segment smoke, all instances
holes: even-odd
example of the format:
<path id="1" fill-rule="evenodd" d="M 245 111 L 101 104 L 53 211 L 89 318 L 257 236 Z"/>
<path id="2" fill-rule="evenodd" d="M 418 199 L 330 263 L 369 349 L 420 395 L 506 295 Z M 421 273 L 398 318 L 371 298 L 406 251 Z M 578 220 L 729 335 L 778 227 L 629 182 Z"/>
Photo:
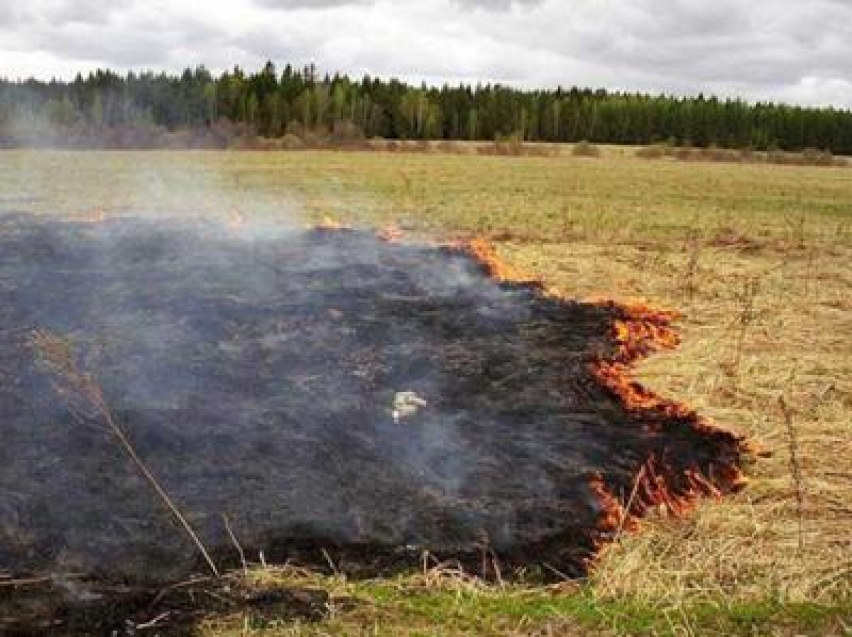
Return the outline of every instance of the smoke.
<path id="1" fill-rule="evenodd" d="M 485 543 L 510 553 L 559 531 L 560 524 L 593 528 L 598 510 L 585 482 L 592 467 L 575 443 L 560 383 L 585 355 L 590 341 L 605 334 L 605 316 L 573 308 L 575 347 L 556 358 L 540 348 L 564 340 L 554 321 L 566 320 L 527 290 L 502 288 L 463 256 L 415 246 L 389 245 L 357 232 L 307 232 L 250 223 L 234 228 L 227 221 L 128 217 L 91 224 L 10 215 L 0 219 L 0 347 L 8 366 L 2 395 L 4 490 L 0 492 L 2 562 L 22 571 L 100 572 L 132 579 L 165 579 L 185 573 L 196 562 L 193 551 L 97 422 L 75 420 L 26 345 L 27 329 L 47 329 L 72 340 L 83 364 L 100 382 L 111 408 L 137 448 L 212 547 L 228 547 L 219 516 L 227 513 L 243 543 L 255 549 L 295 541 L 331 546 L 422 547 L 453 554 Z M 398 392 L 413 392 L 426 403 L 417 413 L 397 423 L 391 415 Z M 157 198 L 161 176 L 135 176 Z"/>
<path id="2" fill-rule="evenodd" d="M 95 93 L 91 109 L 85 112 L 75 105 L 67 95 L 45 99 L 44 94 L 32 86 L 6 83 L 0 85 L 0 148 L 32 148 L 36 149 L 152 147 L 166 143 L 170 137 L 166 128 L 154 124 L 150 114 L 131 102 L 117 91 L 106 89 Z"/>
<path id="3" fill-rule="evenodd" d="M 52 214 L 79 221 L 95 221 L 118 216 L 141 217 L 164 220 L 205 218 L 217 220 L 227 233 L 272 240 L 303 229 L 307 223 L 303 198 L 284 180 L 271 178 L 251 162 L 233 162 L 227 153 L 188 152 L 176 153 L 155 151 L 139 152 L 107 151 L 68 154 L 62 151 L 23 152 L 11 151 L 0 155 L 0 212 L 23 212 Z M 210 232 L 202 226 L 197 227 L 199 232 Z"/>
<path id="4" fill-rule="evenodd" d="M 40 366 L 27 336 L 36 328 L 70 339 L 82 365 L 100 384 L 117 423 L 219 560 L 234 556 L 221 516 L 227 515 L 248 553 L 323 563 L 325 549 L 339 552 L 360 567 L 407 564 L 423 550 L 476 565 L 487 549 L 512 566 L 544 564 L 579 575 L 598 540 L 602 505 L 590 484 L 599 473 L 607 485 L 628 493 L 640 468 L 651 458 L 674 463 L 673 473 L 698 465 L 711 477 L 720 452 L 717 443 L 681 423 L 645 423 L 594 377 L 589 362 L 614 353 L 610 329 L 618 309 L 549 299 L 528 287 L 497 284 L 474 260 L 457 251 L 383 242 L 361 231 L 303 231 L 296 222 L 273 222 L 265 210 L 275 199 L 244 205 L 233 172 L 195 181 L 195 171 L 148 170 L 119 156 L 115 161 L 111 215 L 96 223 L 27 214 L 0 215 L 0 472 L 0 565 L 14 573 L 84 574 L 108 580 L 163 583 L 186 576 L 199 564 L 194 549 L 94 415 L 70 409 L 75 404 L 55 391 L 55 379 Z M 196 214 L 177 214 L 171 196 L 179 182 L 198 199 Z M 398 417 L 399 396 L 416 397 L 417 409 Z"/>

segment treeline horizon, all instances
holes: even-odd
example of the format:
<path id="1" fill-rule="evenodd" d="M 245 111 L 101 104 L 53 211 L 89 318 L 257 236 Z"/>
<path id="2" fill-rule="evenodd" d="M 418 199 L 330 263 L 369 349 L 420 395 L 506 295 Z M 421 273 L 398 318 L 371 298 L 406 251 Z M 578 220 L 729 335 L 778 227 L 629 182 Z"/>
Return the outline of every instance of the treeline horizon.
<path id="1" fill-rule="evenodd" d="M 531 142 L 645 145 L 661 143 L 702 148 L 796 151 L 811 149 L 852 156 L 852 111 L 830 107 L 821 108 L 710 97 L 682 97 L 581 88 L 519 89 L 497 84 L 416 86 L 397 80 L 365 76 L 357 80 L 343 74 L 320 75 L 312 64 L 301 69 L 288 65 L 280 71 L 269 61 L 260 71 L 248 73 L 237 66 L 216 76 L 202 66 L 176 74 L 148 72 L 120 74 L 100 69 L 70 81 L 0 80 L 0 146 L 139 148 L 168 146 L 229 147 L 236 140 L 291 138 L 307 145 L 319 140 L 341 145 L 363 139 L 496 141 L 508 139 Z"/>

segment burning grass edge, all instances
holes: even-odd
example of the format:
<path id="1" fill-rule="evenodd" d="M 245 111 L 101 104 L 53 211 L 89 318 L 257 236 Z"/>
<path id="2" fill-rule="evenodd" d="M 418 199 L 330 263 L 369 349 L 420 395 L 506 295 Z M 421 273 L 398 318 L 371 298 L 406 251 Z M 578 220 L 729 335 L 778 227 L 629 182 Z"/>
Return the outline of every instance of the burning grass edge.
<path id="1" fill-rule="evenodd" d="M 693 463 L 680 471 L 660 458 L 649 457 L 633 477 L 630 496 L 619 498 L 613 485 L 608 485 L 601 475 L 593 476 L 590 485 L 602 506 L 592 563 L 604 546 L 624 532 L 637 532 L 642 517 L 653 511 L 679 517 L 688 513 L 703 498 L 719 498 L 743 489 L 748 481 L 741 467 L 743 459 L 754 454 L 754 449 L 745 438 L 723 428 L 685 404 L 658 394 L 635 380 L 634 369 L 640 361 L 659 351 L 676 349 L 680 344 L 680 336 L 671 323 L 680 316 L 677 312 L 609 300 L 592 299 L 588 302 L 611 309 L 618 317 L 611 327 L 611 336 L 616 346 L 616 353 L 609 357 L 600 357 L 590 363 L 590 372 L 605 389 L 647 428 L 657 428 L 662 419 L 690 429 L 701 437 L 714 439 L 725 452 L 721 462 L 706 469 Z M 528 287 L 553 298 L 566 299 L 564 294 L 546 287 L 542 281 L 515 268 L 501 260 L 493 243 L 483 236 L 454 243 L 453 248 L 466 254 L 479 264 L 487 275 L 501 282 Z"/>

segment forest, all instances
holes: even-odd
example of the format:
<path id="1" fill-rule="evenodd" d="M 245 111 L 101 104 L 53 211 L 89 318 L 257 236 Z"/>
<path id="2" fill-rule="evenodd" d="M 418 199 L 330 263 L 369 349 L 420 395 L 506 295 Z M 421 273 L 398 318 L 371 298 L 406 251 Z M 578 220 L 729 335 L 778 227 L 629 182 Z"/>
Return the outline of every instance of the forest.
<path id="1" fill-rule="evenodd" d="M 315 66 L 278 68 L 271 61 L 254 73 L 235 67 L 216 76 L 204 67 L 184 70 L 180 75 L 150 72 L 119 74 L 109 70 L 97 70 L 69 81 L 0 80 L 0 147 L 140 148 L 159 147 L 233 147 L 239 140 L 288 139 L 299 145 L 343 145 L 367 139 L 491 141 L 509 139 L 533 142 L 589 143 L 643 145 L 659 143 L 706 148 L 795 151 L 814 149 L 852 156 L 852 111 L 744 101 L 702 95 L 686 97 L 619 92 L 574 87 L 545 90 L 523 90 L 497 84 L 416 86 L 394 79 L 320 74 Z"/>

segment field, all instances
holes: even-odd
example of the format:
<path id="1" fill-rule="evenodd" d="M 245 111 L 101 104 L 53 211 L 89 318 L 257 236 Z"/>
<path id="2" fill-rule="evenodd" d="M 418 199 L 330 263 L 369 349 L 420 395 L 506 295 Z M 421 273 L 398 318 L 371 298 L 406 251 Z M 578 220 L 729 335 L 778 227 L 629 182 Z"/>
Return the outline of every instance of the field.
<path id="1" fill-rule="evenodd" d="M 588 582 L 549 587 L 484 585 L 452 573 L 426 572 L 388 581 L 357 582 L 293 570 L 257 570 L 253 579 L 323 586 L 347 602 L 324 624 L 267 626 L 238 617 L 210 621 L 203 635 L 326 635 L 803 634 L 848 634 L 852 627 L 852 264 L 852 173 L 851 169 L 646 161 L 620 151 L 605 152 L 602 158 L 537 158 L 418 154 L 303 152 L 291 153 L 48 153 L 14 152 L 0 153 L 0 210 L 93 216 L 125 213 L 238 215 L 258 224 L 313 224 L 327 216 L 353 225 L 379 228 L 395 224 L 414 237 L 442 239 L 474 235 L 490 236 L 504 260 L 567 295 L 637 301 L 679 311 L 683 345 L 676 351 L 651 358 L 639 369 L 639 380 L 661 393 L 681 399 L 752 442 L 756 456 L 746 469 L 751 483 L 742 493 L 720 502 L 705 502 L 684 519 L 650 518 L 639 534 L 625 535 L 603 553 Z"/>

